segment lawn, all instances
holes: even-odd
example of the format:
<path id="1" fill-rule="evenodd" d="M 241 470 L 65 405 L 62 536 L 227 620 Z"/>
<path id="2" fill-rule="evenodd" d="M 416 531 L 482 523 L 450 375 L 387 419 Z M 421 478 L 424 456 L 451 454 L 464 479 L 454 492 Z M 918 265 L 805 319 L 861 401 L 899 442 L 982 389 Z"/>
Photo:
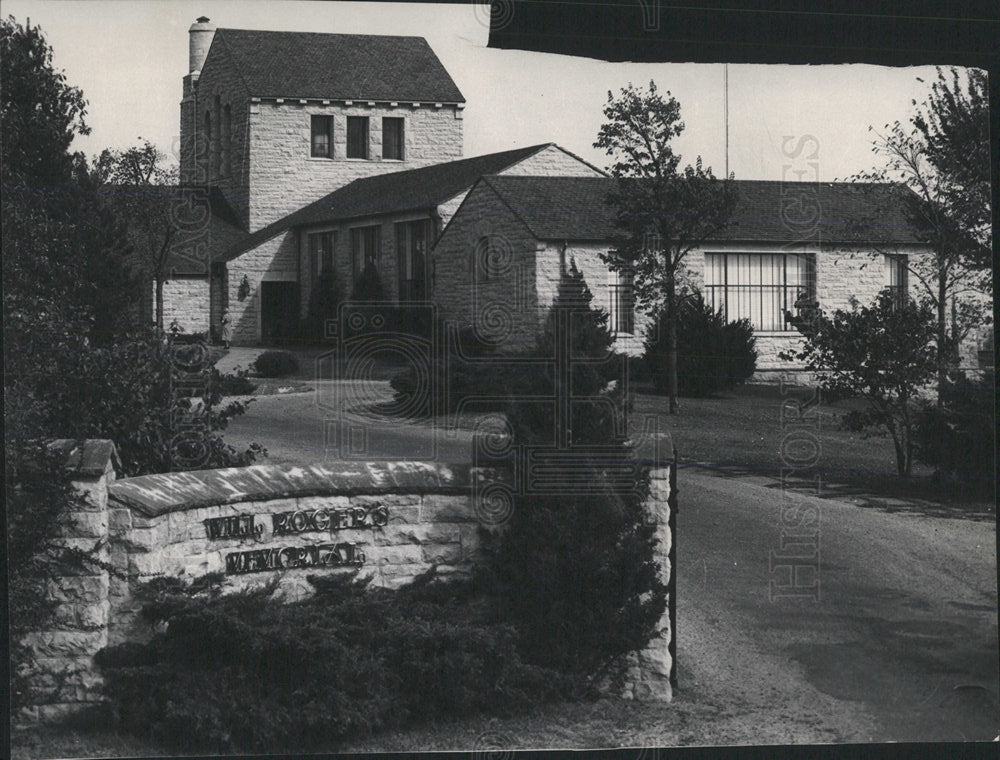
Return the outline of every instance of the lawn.
<path id="1" fill-rule="evenodd" d="M 831 496 L 863 496 L 888 499 L 924 500 L 979 511 L 993 509 L 989 483 L 938 481 L 930 468 L 915 462 L 911 477 L 897 476 L 893 443 L 888 436 L 868 436 L 839 429 L 841 416 L 850 409 L 849 401 L 804 408 L 815 391 L 806 387 L 749 385 L 717 398 L 680 398 L 680 413 L 672 416 L 667 413 L 667 399 L 642 388 L 636 394 L 630 424 L 637 431 L 648 416 L 656 416 L 661 429 L 669 431 L 682 465 L 704 464 L 721 473 L 734 476 L 759 475 L 777 479 L 785 468 L 789 481 L 816 494 L 816 477 L 822 478 L 822 493 Z"/>

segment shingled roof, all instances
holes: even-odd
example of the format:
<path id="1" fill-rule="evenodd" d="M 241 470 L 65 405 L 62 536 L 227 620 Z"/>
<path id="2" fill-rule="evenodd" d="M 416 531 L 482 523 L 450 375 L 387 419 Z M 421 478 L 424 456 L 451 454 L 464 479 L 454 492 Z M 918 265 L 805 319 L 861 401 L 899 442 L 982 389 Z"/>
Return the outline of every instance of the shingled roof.
<path id="1" fill-rule="evenodd" d="M 218 46 L 229 55 L 251 96 L 262 97 L 383 100 L 392 101 L 464 103 L 464 97 L 425 39 L 421 37 L 244 30 L 221 28 L 215 31 L 211 50 Z"/>
<path id="2" fill-rule="evenodd" d="M 921 242 L 915 229 L 907 220 L 904 209 L 907 187 L 893 184 L 795 182 L 735 180 L 739 198 L 730 225 L 714 236 L 714 241 L 790 243 L 814 240 L 826 243 L 857 243 L 865 239 L 901 244 L 916 244 Z M 540 177 L 495 175 L 482 179 L 524 223 L 538 240 L 608 241 L 616 236 L 615 210 L 606 202 L 616 180 L 602 177 Z M 808 216 L 816 208 L 816 222 L 808 228 L 794 222 Z M 858 230 L 862 222 L 868 225 L 864 234 Z"/>
<path id="3" fill-rule="evenodd" d="M 447 162 L 409 170 L 389 173 L 358 179 L 299 209 L 250 235 L 224 254 L 220 259 L 229 261 L 284 231 L 299 226 L 348 220 L 384 214 L 432 208 L 468 189 L 482 176 L 499 172 L 554 144 L 547 143 L 538 145 Z"/>

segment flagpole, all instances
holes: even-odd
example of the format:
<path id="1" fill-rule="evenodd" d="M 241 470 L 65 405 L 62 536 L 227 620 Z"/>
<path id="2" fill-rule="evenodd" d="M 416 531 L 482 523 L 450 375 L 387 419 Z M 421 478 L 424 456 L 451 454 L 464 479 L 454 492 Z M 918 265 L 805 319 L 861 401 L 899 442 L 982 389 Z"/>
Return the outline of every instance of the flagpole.
<path id="1" fill-rule="evenodd" d="M 729 132 L 728 109 L 728 62 L 724 66 L 724 110 L 725 132 L 725 176 L 728 180 L 729 174 Z"/>

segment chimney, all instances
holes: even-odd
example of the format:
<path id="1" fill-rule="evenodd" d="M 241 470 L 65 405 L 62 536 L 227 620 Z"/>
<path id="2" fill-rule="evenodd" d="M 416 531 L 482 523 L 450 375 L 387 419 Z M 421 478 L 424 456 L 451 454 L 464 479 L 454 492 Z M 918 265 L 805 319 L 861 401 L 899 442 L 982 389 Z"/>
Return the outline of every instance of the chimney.
<path id="1" fill-rule="evenodd" d="M 189 72 L 196 78 L 200 73 L 208 53 L 216 29 L 215 25 L 211 23 L 209 18 L 202 16 L 197 19 L 196 23 L 192 24 L 189 30 Z"/>

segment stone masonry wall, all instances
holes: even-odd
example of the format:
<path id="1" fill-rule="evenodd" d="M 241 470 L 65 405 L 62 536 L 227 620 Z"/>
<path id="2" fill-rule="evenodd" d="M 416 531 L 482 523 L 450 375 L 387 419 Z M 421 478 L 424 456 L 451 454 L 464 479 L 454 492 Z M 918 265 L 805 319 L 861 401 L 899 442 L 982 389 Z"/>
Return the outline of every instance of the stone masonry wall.
<path id="1" fill-rule="evenodd" d="M 502 470 L 424 462 L 341 462 L 330 465 L 269 465 L 151 475 L 114 481 L 114 448 L 108 441 L 90 441 L 77 445 L 77 484 L 88 496 L 87 509 L 69 515 L 63 539 L 68 545 L 89 549 L 97 544 L 104 569 L 59 579 L 49 592 L 58 605 L 52 628 L 29 634 L 25 641 L 33 650 L 34 662 L 18 664 L 28 668 L 37 687 L 33 705 L 17 718 L 27 724 L 61 718 L 101 700 L 101 680 L 93 655 L 107 645 L 147 639 L 152 631 L 138 618 L 139 604 L 133 593 L 136 584 L 161 576 L 188 581 L 217 572 L 230 592 L 275 580 L 275 596 L 290 602 L 312 592 L 305 576 L 322 572 L 358 572 L 380 587 L 397 588 L 434 566 L 440 576 L 467 575 L 480 559 L 481 530 L 499 530 L 491 499 L 497 487 L 509 493 L 514 483 Z M 657 638 L 630 658 L 625 693 L 626 698 L 670 700 L 671 617 L 665 612 Z M 670 464 L 653 463 L 647 513 L 659 540 L 656 557 L 664 583 L 670 581 L 672 482 Z"/>
<path id="2" fill-rule="evenodd" d="M 288 281 L 297 282 L 299 276 L 298 247 L 297 235 L 292 229 L 270 239 L 227 264 L 228 306 L 233 327 L 233 344 L 238 345 L 254 345 L 260 341 L 260 297 L 261 283 L 266 280 Z M 243 300 L 239 300 L 239 290 L 245 275 L 250 286 L 250 294 Z"/>
<path id="3" fill-rule="evenodd" d="M 164 314 L 164 327 L 168 329 L 175 320 L 186 333 L 206 332 L 209 328 L 210 303 L 209 298 L 209 279 L 200 277 L 177 277 L 164 282 L 163 294 Z"/>
<path id="4" fill-rule="evenodd" d="M 461 212 L 452 219 L 431 253 L 431 298 L 442 316 L 461 325 L 473 325 L 479 334 L 499 344 L 499 351 L 510 352 L 523 351 L 533 346 L 539 323 L 535 271 L 536 248 L 540 245 L 523 224 L 497 196 L 487 184 L 481 182 L 472 189 L 463 204 Z M 473 276 L 473 259 L 479 241 L 484 238 L 490 239 L 495 266 L 489 278 L 484 281 Z"/>
<path id="5" fill-rule="evenodd" d="M 453 105 L 421 104 L 418 108 L 409 103 L 368 105 L 359 101 L 349 106 L 337 101 L 326 105 L 318 101 L 309 101 L 304 105 L 295 100 L 279 104 L 273 101 L 250 103 L 250 119 L 249 230 L 254 231 L 358 178 L 415 168 L 461 158 L 463 149 L 462 110 Z M 310 158 L 310 118 L 313 114 L 334 116 L 334 158 Z M 369 159 L 346 159 L 346 120 L 348 116 L 369 116 Z M 405 160 L 382 160 L 382 117 L 400 117 L 404 119 Z"/>
<path id="6" fill-rule="evenodd" d="M 603 173 L 558 146 L 553 144 L 498 173 L 503 175 L 518 176 L 604 176 Z"/>
<path id="7" fill-rule="evenodd" d="M 249 222 L 250 117 L 250 98 L 239 72 L 233 65 L 223 46 L 217 45 L 211 48 L 211 52 L 195 84 L 186 88 L 181 107 L 180 145 L 182 182 L 210 185 L 222 191 L 244 226 Z M 206 112 L 211 114 L 213 133 L 218 133 L 218 146 L 221 151 L 228 144 L 231 154 L 229 160 L 217 162 L 218 171 L 213 171 L 207 162 L 210 140 L 204 133 L 204 120 Z M 228 143 L 224 133 L 223 110 L 228 104 L 230 111 L 230 131 Z"/>
<path id="8" fill-rule="evenodd" d="M 108 644 L 108 628 L 111 617 L 110 578 L 107 569 L 91 566 L 77 574 L 59 578 L 50 584 L 48 596 L 55 604 L 53 621 L 47 629 L 30 633 L 23 641 L 31 653 L 32 663 L 12 663 L 12 667 L 28 668 L 31 674 L 30 706 L 14 717 L 16 722 L 27 723 L 60 719 L 100 701 L 101 678 L 93 660 L 95 653 Z M 110 441 L 57 441 L 67 452 L 73 485 L 83 494 L 83 510 L 67 513 L 59 541 L 64 545 L 85 551 L 97 550 L 93 555 L 96 560 L 108 564 L 111 555 L 107 542 L 109 528 L 108 486 L 115 479 L 113 446 Z"/>

